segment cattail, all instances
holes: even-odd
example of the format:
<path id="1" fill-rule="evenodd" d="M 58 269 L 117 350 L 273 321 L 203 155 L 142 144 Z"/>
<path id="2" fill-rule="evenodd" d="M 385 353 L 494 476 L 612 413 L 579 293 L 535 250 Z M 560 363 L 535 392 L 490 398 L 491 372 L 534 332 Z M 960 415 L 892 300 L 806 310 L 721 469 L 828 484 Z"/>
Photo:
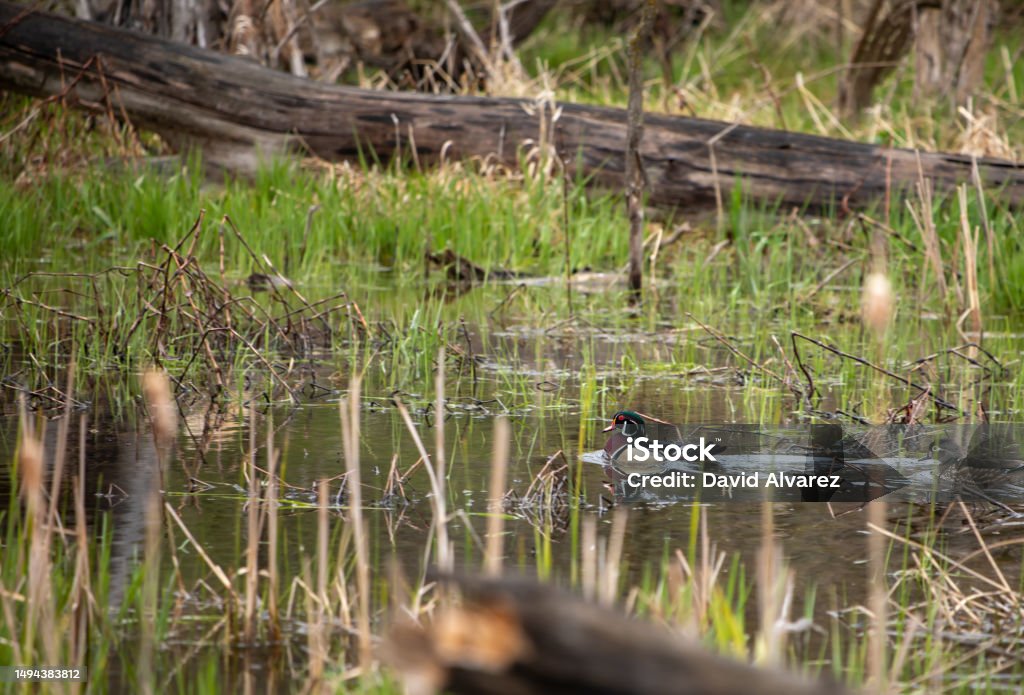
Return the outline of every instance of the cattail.
<path id="1" fill-rule="evenodd" d="M 43 477 L 43 453 L 41 445 L 33 436 L 25 434 L 21 443 L 18 460 L 19 464 L 19 474 L 21 481 L 23 494 L 30 509 L 33 513 L 41 509 Z"/>
<path id="2" fill-rule="evenodd" d="M 886 274 L 879 272 L 872 272 L 865 278 L 862 296 L 862 320 L 865 327 L 879 335 L 886 331 L 892 318 L 894 310 L 894 297 L 891 283 Z"/>
<path id="3" fill-rule="evenodd" d="M 153 368 L 146 371 L 143 377 L 143 390 L 150 417 L 155 440 L 159 446 L 167 446 L 172 442 L 177 430 L 177 412 L 168 377 L 164 371 Z"/>

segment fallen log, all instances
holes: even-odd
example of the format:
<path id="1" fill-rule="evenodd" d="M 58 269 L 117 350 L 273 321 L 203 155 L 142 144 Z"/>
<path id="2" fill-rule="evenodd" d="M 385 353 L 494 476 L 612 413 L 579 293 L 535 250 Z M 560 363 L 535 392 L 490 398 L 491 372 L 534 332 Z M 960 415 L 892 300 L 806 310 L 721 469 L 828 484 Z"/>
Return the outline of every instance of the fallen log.
<path id="1" fill-rule="evenodd" d="M 555 589 L 520 579 L 487 580 L 470 577 L 446 580 L 462 590 L 463 602 L 446 602 L 424 627 L 399 621 L 392 629 L 383 651 L 384 659 L 401 674 L 408 692 L 420 695 L 438 692 L 507 695 L 582 693 L 616 693 L 620 695 L 840 695 L 850 692 L 836 684 L 807 680 L 781 670 L 760 668 L 712 654 L 703 647 L 657 625 L 630 618 L 617 611 L 597 606 Z"/>
<path id="2" fill-rule="evenodd" d="M 624 110 L 577 104 L 556 104 L 506 98 L 460 97 L 374 91 L 321 84 L 264 68 L 243 58 L 206 51 L 143 34 L 33 10 L 0 0 L 0 88 L 41 96 L 64 95 L 70 104 L 126 116 L 138 127 L 154 130 L 178 148 L 201 147 L 206 161 L 236 171 L 252 171 L 263 158 L 297 150 L 331 161 L 414 156 L 422 164 L 447 159 L 485 158 L 509 166 L 518 166 L 526 150 L 555 146 L 570 175 L 594 185 L 622 191 L 627 118 Z M 862 208 L 885 194 L 888 180 L 893 190 L 908 189 L 921 178 L 931 179 L 939 192 L 971 179 L 974 163 L 983 182 L 1013 208 L 1024 204 L 1024 166 L 1005 161 L 889 148 L 815 136 L 712 121 L 648 115 L 640 151 L 651 206 L 696 208 L 716 204 L 740 181 L 745 194 L 758 201 L 819 209 L 835 205 Z"/>

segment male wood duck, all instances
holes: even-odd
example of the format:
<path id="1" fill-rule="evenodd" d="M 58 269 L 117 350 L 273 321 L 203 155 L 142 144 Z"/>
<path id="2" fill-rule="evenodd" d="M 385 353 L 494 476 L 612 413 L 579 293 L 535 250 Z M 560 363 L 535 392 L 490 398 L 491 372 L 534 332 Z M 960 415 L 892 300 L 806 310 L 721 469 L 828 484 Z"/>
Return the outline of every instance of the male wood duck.
<path id="1" fill-rule="evenodd" d="M 601 431 L 611 434 L 604 447 L 605 454 L 613 461 L 622 454 L 629 445 L 629 438 L 634 438 L 646 436 L 646 422 L 643 416 L 633 411 L 623 410 L 614 414 L 610 425 Z"/>

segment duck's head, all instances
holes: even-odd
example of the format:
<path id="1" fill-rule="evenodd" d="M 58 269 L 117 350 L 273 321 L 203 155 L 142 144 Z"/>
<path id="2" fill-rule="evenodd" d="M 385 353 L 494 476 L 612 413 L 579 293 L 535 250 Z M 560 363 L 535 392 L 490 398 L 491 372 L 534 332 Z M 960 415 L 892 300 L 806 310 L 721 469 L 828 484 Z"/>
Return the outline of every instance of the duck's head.
<path id="1" fill-rule="evenodd" d="M 616 460 L 629 445 L 630 440 L 645 436 L 646 424 L 644 417 L 635 412 L 623 410 L 613 414 L 611 424 L 602 431 L 611 434 L 604 447 L 605 454 L 612 460 Z"/>
<path id="2" fill-rule="evenodd" d="M 618 431 L 623 437 L 638 437 L 644 435 L 646 424 L 644 418 L 635 412 L 626 410 L 622 410 L 614 414 L 610 425 L 602 430 L 604 432 Z"/>

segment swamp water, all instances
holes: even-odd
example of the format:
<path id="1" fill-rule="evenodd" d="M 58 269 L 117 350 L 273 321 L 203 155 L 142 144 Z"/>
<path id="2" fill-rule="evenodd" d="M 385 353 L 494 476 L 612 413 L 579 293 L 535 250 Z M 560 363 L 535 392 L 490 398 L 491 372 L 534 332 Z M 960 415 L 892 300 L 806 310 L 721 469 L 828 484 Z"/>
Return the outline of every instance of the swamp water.
<path id="1" fill-rule="evenodd" d="M 571 320 L 547 321 L 548 329 L 510 318 L 465 331 L 461 351 L 472 356 L 446 372 L 446 413 L 442 419 L 432 410 L 433 392 L 404 390 L 371 359 L 362 388 L 360 453 L 364 514 L 375 593 L 384 607 L 395 566 L 415 585 L 426 568 L 433 540 L 430 489 L 416 446 L 392 400 L 395 395 L 407 404 L 427 451 L 433 455 L 436 424 L 443 422 L 447 478 L 448 529 L 457 568 L 479 569 L 483 551 L 495 416 L 506 414 L 511 426 L 504 548 L 504 568 L 572 587 L 579 581 L 580 517 L 596 516 L 600 536 L 607 536 L 616 504 L 630 507 L 620 566 L 625 588 L 653 581 L 660 563 L 678 549 L 687 554 L 725 553 L 724 577 L 741 591 L 752 591 L 751 578 L 764 537 L 761 504 L 658 499 L 631 503 L 618 496 L 600 457 L 609 416 L 620 408 L 631 408 L 677 422 L 762 423 L 768 425 L 799 422 L 800 403 L 782 387 L 766 382 L 705 333 L 672 318 L 678 306 L 667 302 L 661 314 L 630 324 L 599 310 Z M 296 371 L 298 403 L 263 397 L 255 388 L 213 410 L 200 393 L 186 393 L 178 400 L 183 416 L 171 458 L 161 468 L 146 417 L 134 403 L 96 397 L 92 406 L 71 413 L 67 467 L 72 473 L 83 460 L 88 514 L 94 529 L 110 528 L 110 600 L 115 606 L 128 587 L 144 547 L 147 493 L 157 487 L 209 558 L 203 558 L 173 528 L 180 581 L 164 583 L 179 594 L 178 612 L 188 617 L 159 651 L 157 673 L 166 684 L 187 673 L 186 683 L 204 677 L 225 691 L 265 684 L 290 690 L 304 671 L 304 624 L 284 621 L 283 639 L 250 645 L 236 640 L 230 650 L 202 635 L 224 615 L 224 604 L 201 584 L 211 581 L 210 562 L 228 569 L 246 566 L 249 440 L 256 441 L 255 466 L 266 471 L 268 430 L 279 456 L 278 564 L 283 588 L 310 580 L 309 560 L 317 546 L 317 483 L 329 480 L 331 544 L 336 547 L 348 521 L 339 402 L 348 387 L 348 362 L 327 355 Z M 773 529 L 795 578 L 791 619 L 804 615 L 825 626 L 831 611 L 865 603 L 867 577 L 865 515 L 858 505 L 776 502 Z M 564 469 L 565 485 L 579 495 L 580 505 L 525 497 L 547 463 Z M 817 407 L 826 412 L 879 394 L 818 372 L 824 394 Z M 17 446 L 17 401 L 7 392 L 0 427 L 0 457 L 11 461 Z M 107 686 L 114 692 L 127 684 L 133 656 L 130 645 L 111 655 Z M 35 417 L 47 451 L 55 450 L 60 411 L 50 410 Z M 501 286 L 472 290 L 486 307 L 500 306 L 509 289 Z M 816 654 L 820 633 L 812 629 L 790 639 L 797 649 Z M 1021 558 L 1000 554 L 1001 568 L 1012 581 L 1020 577 Z M 201 653 L 221 653 L 216 671 L 202 676 Z M 549 288 L 530 288 L 538 305 L 565 296 Z M 6 473 L 0 479 L 0 501 L 5 509 L 14 490 Z M 886 388 L 882 393 L 894 406 L 906 401 L 906 389 Z M 913 514 L 913 508 L 895 502 L 888 511 L 893 521 Z M 756 629 L 756 610 L 751 602 L 746 609 L 747 631 Z M 707 534 L 706 547 L 694 515 L 703 508 Z M 400 487 L 388 484 L 393 470 L 407 474 Z M 1009 338 L 1001 346 L 1019 353 L 1018 338 Z M 853 328 L 832 336 L 857 338 Z M 65 489 L 70 499 L 70 475 L 65 475 Z"/>

